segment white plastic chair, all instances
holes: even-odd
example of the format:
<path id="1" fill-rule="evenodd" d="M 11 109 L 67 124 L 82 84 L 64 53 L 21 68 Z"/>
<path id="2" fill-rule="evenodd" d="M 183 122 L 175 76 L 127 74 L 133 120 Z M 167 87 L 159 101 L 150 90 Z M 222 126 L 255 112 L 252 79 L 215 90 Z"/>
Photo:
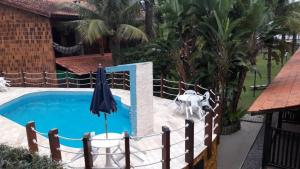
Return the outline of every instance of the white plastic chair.
<path id="1" fill-rule="evenodd" d="M 8 91 L 8 88 L 6 87 L 10 86 L 9 81 L 5 80 L 4 77 L 0 77 L 0 91 Z"/>
<path id="2" fill-rule="evenodd" d="M 203 116 L 203 114 L 204 110 L 203 112 L 201 101 L 202 101 L 200 97 L 198 96 L 200 95 L 190 95 L 192 96 L 188 97 L 188 100 L 186 108 L 186 116 L 187 120 L 189 117 L 189 113 L 192 116 L 194 112 L 197 112 L 198 117 L 201 119 Z"/>
<path id="3" fill-rule="evenodd" d="M 204 96 L 203 100 L 201 102 L 201 106 L 203 107 L 207 106 L 208 108 L 212 109 L 212 108 L 209 102 L 210 98 L 210 94 L 208 90 L 207 92 L 205 92 L 203 96 Z"/>
<path id="4" fill-rule="evenodd" d="M 196 91 L 192 90 L 186 90 L 183 95 L 179 95 L 175 98 L 175 102 L 178 106 L 177 110 L 178 112 L 181 110 L 185 110 L 185 114 L 187 119 L 189 119 L 193 114 L 193 112 L 197 112 L 197 113 L 200 119 L 203 115 L 203 112 L 201 102 L 202 100 L 201 95 L 199 95 Z"/>

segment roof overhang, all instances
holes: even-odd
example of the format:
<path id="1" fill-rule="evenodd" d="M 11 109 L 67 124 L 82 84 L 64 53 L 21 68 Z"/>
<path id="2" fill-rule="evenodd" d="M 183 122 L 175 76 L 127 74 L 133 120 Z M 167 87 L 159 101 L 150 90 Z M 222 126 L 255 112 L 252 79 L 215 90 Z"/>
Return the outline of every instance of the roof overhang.
<path id="1" fill-rule="evenodd" d="M 102 63 L 100 64 L 104 67 L 112 66 L 112 54 L 110 53 L 105 53 L 104 55 L 98 54 L 88 55 L 74 56 L 57 58 L 56 61 L 57 64 L 78 75 L 83 75 L 87 74 L 91 72 L 95 72 L 96 71 L 99 64 Z"/>
<path id="2" fill-rule="evenodd" d="M 254 102 L 247 111 L 253 115 L 259 114 L 270 113 L 285 110 L 300 109 L 300 49 L 298 49 L 294 55 L 290 59 L 281 70 L 272 82 L 260 95 Z"/>
<path id="3" fill-rule="evenodd" d="M 59 1 L 49 0 L 44 1 L 36 0 L 38 1 L 26 0 L 0 0 L 0 4 L 29 12 L 35 14 L 45 17 L 50 18 L 56 18 L 60 17 L 61 18 L 71 18 L 78 19 L 79 16 L 78 13 L 70 9 L 59 9 L 58 6 L 59 3 L 67 2 L 71 2 L 72 1 L 63 0 Z"/>

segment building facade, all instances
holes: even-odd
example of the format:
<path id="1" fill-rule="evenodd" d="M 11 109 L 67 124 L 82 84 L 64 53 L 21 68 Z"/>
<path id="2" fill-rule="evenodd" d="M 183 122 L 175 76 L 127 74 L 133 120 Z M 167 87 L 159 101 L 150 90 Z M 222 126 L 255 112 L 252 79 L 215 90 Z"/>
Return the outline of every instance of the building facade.
<path id="1" fill-rule="evenodd" d="M 50 21 L 47 17 L 26 11 L 25 10 L 1 4 L 0 3 L 0 71 L 7 72 L 18 72 L 22 71 L 31 72 L 39 72 L 43 71 L 54 72 L 55 70 L 55 58 L 52 45 L 52 38 Z"/>

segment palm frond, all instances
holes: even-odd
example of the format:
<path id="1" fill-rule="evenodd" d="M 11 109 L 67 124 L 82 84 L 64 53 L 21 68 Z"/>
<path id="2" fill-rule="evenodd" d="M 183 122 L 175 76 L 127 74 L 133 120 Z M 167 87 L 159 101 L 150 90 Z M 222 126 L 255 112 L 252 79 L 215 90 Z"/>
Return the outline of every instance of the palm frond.
<path id="1" fill-rule="evenodd" d="M 109 29 L 103 20 L 95 19 L 84 19 L 86 20 L 81 20 L 77 21 L 78 23 L 78 24 L 77 28 L 79 32 L 84 40 L 90 42 L 88 43 L 92 43 L 96 40 L 104 36 L 110 35 L 111 33 Z"/>
<path id="2" fill-rule="evenodd" d="M 123 24 L 121 24 L 117 30 L 117 34 L 118 38 L 125 40 L 140 40 L 144 42 L 149 40 L 148 39 L 146 35 L 143 31 L 138 28 L 131 25 Z"/>
<path id="3" fill-rule="evenodd" d="M 141 14 L 140 9 L 141 9 L 139 1 L 138 1 L 134 3 L 133 4 L 126 7 L 125 8 L 121 13 L 122 14 L 120 14 L 122 23 L 126 24 L 130 23 L 134 23 L 137 18 L 141 16 Z"/>

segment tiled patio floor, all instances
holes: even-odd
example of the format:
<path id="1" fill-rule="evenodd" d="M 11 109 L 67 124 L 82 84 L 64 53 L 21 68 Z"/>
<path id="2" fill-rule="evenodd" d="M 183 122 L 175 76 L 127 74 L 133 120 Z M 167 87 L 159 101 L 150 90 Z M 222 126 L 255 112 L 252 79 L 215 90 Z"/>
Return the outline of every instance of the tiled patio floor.
<path id="1" fill-rule="evenodd" d="M 154 129 L 153 133 L 160 133 L 163 125 L 170 127 L 171 131 L 183 127 L 185 121 L 184 116 L 173 112 L 174 107 L 171 100 L 164 99 L 156 97 L 154 97 Z M 1 135 L 0 140 L 0 144 L 3 143 L 17 147 L 21 146 L 27 148 L 27 141 L 25 129 L 24 127 L 2 116 L 0 116 L 0 131 Z M 22 95 L 33 92 L 46 91 L 91 91 L 91 89 L 76 89 L 42 88 L 10 88 L 8 92 L 4 93 L 0 93 L 0 105 Z M 137 140 L 131 140 L 131 144 L 136 146 L 143 150 L 159 147 L 161 146 L 161 136 L 156 136 Z M 204 136 L 204 123 L 195 117 L 195 133 L 198 132 L 195 138 L 195 145 L 201 144 L 195 148 L 195 157 L 206 148 L 203 144 Z M 146 164 L 162 160 L 161 159 L 161 149 L 153 151 L 150 151 L 145 154 L 144 161 L 142 161 L 132 156 L 132 165 L 139 165 Z M 130 104 L 129 95 L 129 91 L 116 89 L 113 89 L 113 94 L 120 96 L 125 104 Z M 171 144 L 172 144 L 184 139 L 184 129 L 182 129 L 177 131 L 171 132 Z M 171 147 L 171 158 L 184 153 L 184 142 Z M 174 169 L 185 167 L 184 156 L 182 156 L 171 161 L 171 168 Z M 62 152 L 62 156 L 63 162 L 69 162 L 76 155 L 73 154 Z M 68 164 L 69 166 L 80 167 L 84 166 L 84 159 L 82 158 Z M 104 167 L 104 157 L 98 156 L 94 163 L 95 167 Z M 45 146 L 48 146 L 48 138 L 38 135 L 38 143 Z M 40 147 L 39 153 L 43 155 L 50 155 L 49 149 Z M 79 152 L 79 149 L 63 146 L 61 146 L 62 149 L 74 152 Z M 140 168 L 161 169 L 161 163 L 147 167 L 142 167 Z M 120 162 L 124 165 L 124 160 Z M 105 152 L 102 149 L 100 153 Z"/>

